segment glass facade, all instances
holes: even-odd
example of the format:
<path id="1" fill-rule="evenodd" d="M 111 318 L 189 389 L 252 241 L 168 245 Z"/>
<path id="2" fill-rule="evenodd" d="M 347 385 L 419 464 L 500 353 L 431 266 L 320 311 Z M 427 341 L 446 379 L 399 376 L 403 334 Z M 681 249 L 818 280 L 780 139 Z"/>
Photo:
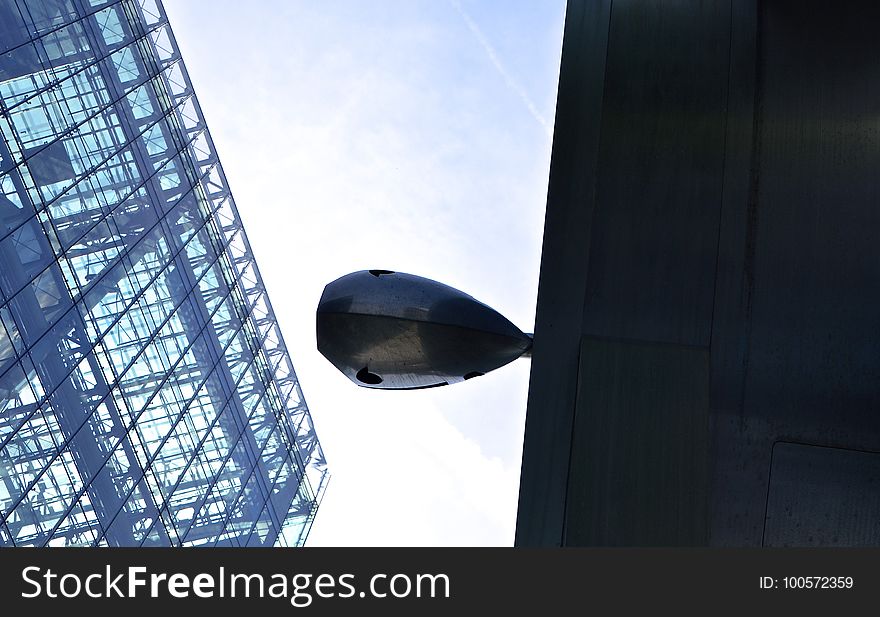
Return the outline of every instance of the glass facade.
<path id="1" fill-rule="evenodd" d="M 159 0 L 0 0 L 0 379 L 0 545 L 100 546 L 223 545 L 302 545 L 327 481 L 326 465 L 302 394 L 217 156 Z"/>

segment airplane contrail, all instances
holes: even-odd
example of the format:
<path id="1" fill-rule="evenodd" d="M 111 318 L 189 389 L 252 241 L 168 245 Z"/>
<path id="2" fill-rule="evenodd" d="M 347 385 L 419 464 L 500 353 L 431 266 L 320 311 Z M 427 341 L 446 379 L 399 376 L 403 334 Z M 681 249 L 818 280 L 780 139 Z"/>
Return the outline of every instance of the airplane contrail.
<path id="1" fill-rule="evenodd" d="M 505 68 L 498 57 L 496 51 L 483 34 L 478 26 L 463 8 L 458 0 L 449 0 L 451 4 L 461 16 L 468 28 L 486 52 L 490 61 L 502 77 L 507 85 L 518 97 L 523 103 L 532 117 L 544 128 L 548 135 L 552 137 L 552 128 L 539 111 L 524 89 L 519 83 Z"/>

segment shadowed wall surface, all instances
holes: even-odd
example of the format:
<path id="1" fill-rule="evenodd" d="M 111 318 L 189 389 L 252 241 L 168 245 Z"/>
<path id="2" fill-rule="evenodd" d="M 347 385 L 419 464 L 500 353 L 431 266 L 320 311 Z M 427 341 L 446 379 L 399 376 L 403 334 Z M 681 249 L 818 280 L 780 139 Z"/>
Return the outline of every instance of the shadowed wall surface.
<path id="1" fill-rule="evenodd" d="M 880 261 L 877 257 L 880 82 L 875 25 L 880 9 L 855 3 L 773 0 L 754 2 L 571 2 L 567 13 L 544 238 L 516 538 L 517 545 L 875 545 L 879 539 L 875 521 L 878 497 L 880 330 Z"/>

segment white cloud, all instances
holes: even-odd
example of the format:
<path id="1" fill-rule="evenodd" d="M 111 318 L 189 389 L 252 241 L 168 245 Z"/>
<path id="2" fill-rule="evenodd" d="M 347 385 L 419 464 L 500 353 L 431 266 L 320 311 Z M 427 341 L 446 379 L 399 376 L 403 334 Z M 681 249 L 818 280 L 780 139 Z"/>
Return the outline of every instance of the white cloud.
<path id="1" fill-rule="evenodd" d="M 332 442 L 331 460 L 343 471 L 334 476 L 310 538 L 312 546 L 403 545 L 507 545 L 512 543 L 514 522 L 509 513 L 515 511 L 519 470 L 503 464 L 499 457 L 487 457 L 476 442 L 455 429 L 433 406 L 416 403 L 418 409 L 411 408 L 417 392 L 391 393 L 398 401 L 386 399 L 378 410 L 373 399 L 367 403 L 371 408 L 359 405 L 355 387 L 346 383 L 338 386 L 351 390 L 334 398 L 345 405 L 335 407 L 338 420 L 325 428 L 326 439 Z M 353 469 L 360 469 L 361 473 L 349 473 Z"/>
<path id="2" fill-rule="evenodd" d="M 524 104 L 532 116 L 547 132 L 548 137 L 552 136 L 553 128 L 545 119 L 520 83 L 510 73 L 501 61 L 495 49 L 485 36 L 480 28 L 463 8 L 458 0 L 450 0 L 450 3 L 461 16 L 468 28 L 485 51 L 491 63 L 502 77 L 507 85 Z"/>

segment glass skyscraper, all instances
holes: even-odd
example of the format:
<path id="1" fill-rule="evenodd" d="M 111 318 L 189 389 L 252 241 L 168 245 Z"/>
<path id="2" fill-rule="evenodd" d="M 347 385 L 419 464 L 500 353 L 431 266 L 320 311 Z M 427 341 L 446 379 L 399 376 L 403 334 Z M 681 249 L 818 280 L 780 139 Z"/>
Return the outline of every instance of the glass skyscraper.
<path id="1" fill-rule="evenodd" d="M 310 417 L 234 203 L 161 3 L 157 0 L 0 0 L 0 383 L 0 545 L 211 546 L 302 545 L 327 481 L 326 465 Z"/>

